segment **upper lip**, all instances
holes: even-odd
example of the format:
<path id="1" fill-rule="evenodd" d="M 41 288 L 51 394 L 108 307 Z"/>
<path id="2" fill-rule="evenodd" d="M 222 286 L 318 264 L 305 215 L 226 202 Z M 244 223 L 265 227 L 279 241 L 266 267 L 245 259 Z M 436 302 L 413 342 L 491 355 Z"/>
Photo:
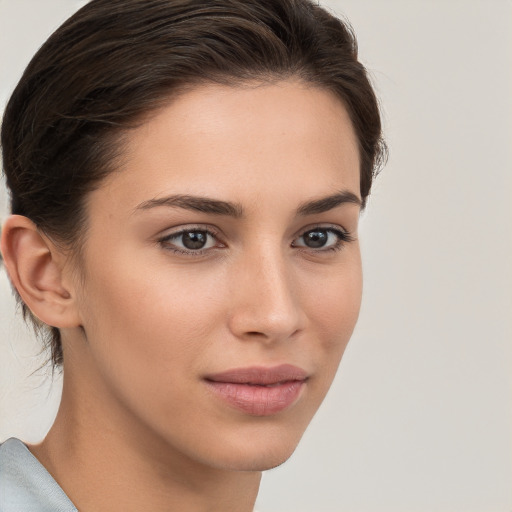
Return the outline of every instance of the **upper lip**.
<path id="1" fill-rule="evenodd" d="M 227 383 L 247 384 L 268 385 L 292 381 L 302 381 L 306 380 L 308 376 L 306 371 L 299 367 L 288 364 L 283 364 L 278 366 L 270 367 L 256 366 L 241 368 L 230 369 L 219 373 L 207 375 L 205 379 L 209 381 Z"/>

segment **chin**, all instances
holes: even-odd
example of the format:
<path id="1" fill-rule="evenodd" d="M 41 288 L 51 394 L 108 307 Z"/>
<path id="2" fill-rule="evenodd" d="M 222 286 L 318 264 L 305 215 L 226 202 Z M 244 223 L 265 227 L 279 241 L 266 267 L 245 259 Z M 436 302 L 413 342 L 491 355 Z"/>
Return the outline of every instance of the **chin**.
<path id="1" fill-rule="evenodd" d="M 259 472 L 269 470 L 278 467 L 287 461 L 292 454 L 295 448 L 286 452 L 274 453 L 270 454 L 266 453 L 241 455 L 239 456 L 230 458 L 219 465 L 219 469 L 223 469 L 235 471 L 252 471 Z"/>
<path id="2" fill-rule="evenodd" d="M 302 436 L 302 431 L 298 436 L 296 432 L 285 435 L 279 435 L 275 432 L 269 433 L 267 432 L 253 435 L 244 439 L 240 438 L 231 440 L 230 444 L 217 445 L 216 453 L 210 453 L 210 458 L 216 460 L 215 466 L 221 469 L 237 471 L 265 471 L 280 466 L 289 459 L 295 450 Z"/>

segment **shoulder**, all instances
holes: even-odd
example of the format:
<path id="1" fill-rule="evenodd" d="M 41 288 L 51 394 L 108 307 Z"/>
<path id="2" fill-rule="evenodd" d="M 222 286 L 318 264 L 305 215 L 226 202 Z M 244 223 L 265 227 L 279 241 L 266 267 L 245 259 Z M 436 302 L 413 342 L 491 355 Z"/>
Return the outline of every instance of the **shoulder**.
<path id="1" fill-rule="evenodd" d="M 32 454 L 23 442 L 15 438 L 11 438 L 0 444 L 0 512 L 20 512 L 29 510 L 35 512 L 77 512 L 77 510 L 54 479 Z"/>

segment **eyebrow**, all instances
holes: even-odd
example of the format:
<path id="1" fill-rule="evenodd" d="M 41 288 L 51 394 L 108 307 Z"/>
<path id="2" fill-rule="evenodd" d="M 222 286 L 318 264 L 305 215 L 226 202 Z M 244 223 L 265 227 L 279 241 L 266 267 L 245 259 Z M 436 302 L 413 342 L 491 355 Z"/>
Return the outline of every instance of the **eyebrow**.
<path id="1" fill-rule="evenodd" d="M 239 218 L 243 216 L 243 207 L 239 204 L 205 197 L 179 194 L 145 201 L 137 206 L 135 210 L 146 210 L 161 206 L 174 207 L 195 211 L 217 215 L 232 216 L 230 217 Z"/>
<path id="2" fill-rule="evenodd" d="M 347 190 L 343 190 L 336 194 L 315 200 L 308 201 L 301 204 L 297 210 L 297 213 L 302 216 L 322 213 L 330 210 L 345 203 L 355 204 L 362 208 L 362 201 L 357 195 Z"/>
<path id="3" fill-rule="evenodd" d="M 134 210 L 147 210 L 161 206 L 178 208 L 216 215 L 227 216 L 235 218 L 241 218 L 245 214 L 241 204 L 200 196 L 186 195 L 178 194 L 149 200 L 142 202 Z M 301 204 L 297 209 L 297 215 L 302 216 L 306 216 L 326 212 L 343 204 L 348 203 L 357 205 L 362 208 L 362 201 L 358 196 L 348 190 L 343 190 L 338 193 L 322 198 L 308 201 Z"/>

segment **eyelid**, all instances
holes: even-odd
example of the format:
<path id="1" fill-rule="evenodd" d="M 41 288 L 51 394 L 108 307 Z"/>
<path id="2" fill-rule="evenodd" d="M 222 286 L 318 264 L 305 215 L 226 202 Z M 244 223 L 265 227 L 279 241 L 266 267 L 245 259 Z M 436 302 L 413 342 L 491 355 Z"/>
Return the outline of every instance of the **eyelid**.
<path id="1" fill-rule="evenodd" d="M 295 238 L 301 237 L 306 233 L 310 231 L 314 231 L 315 229 L 322 230 L 328 230 L 341 233 L 345 236 L 351 239 L 355 239 L 350 231 L 344 227 L 338 224 L 320 223 L 316 223 L 318 224 L 313 224 L 301 229 L 297 234 Z"/>
<path id="2" fill-rule="evenodd" d="M 345 244 L 355 241 L 356 239 L 347 229 L 339 225 L 325 224 L 316 224 L 304 227 L 294 239 L 294 241 L 304 236 L 306 233 L 317 230 L 323 230 L 335 234 L 338 238 L 337 242 L 333 245 L 325 247 L 315 248 L 308 247 L 307 245 L 291 245 L 293 246 L 312 253 L 319 253 L 333 251 L 342 249 Z"/>
<path id="3" fill-rule="evenodd" d="M 221 237 L 221 233 L 219 229 L 211 225 L 207 224 L 184 224 L 178 226 L 174 228 L 169 228 L 161 232 L 158 236 L 158 240 L 169 239 L 180 234 L 184 232 L 193 231 L 203 231 L 208 233 L 217 238 Z"/>
<path id="4" fill-rule="evenodd" d="M 158 236 L 157 241 L 160 245 L 164 246 L 165 249 L 179 254 L 195 256 L 200 256 L 214 249 L 225 247 L 225 243 L 221 240 L 220 230 L 217 229 L 210 225 L 182 225 L 171 231 L 169 230 L 164 231 L 165 234 Z M 173 245 L 170 241 L 177 238 L 181 235 L 188 232 L 192 232 L 197 231 L 204 232 L 214 238 L 217 243 L 216 247 L 203 248 L 195 250 L 183 248 Z"/>

